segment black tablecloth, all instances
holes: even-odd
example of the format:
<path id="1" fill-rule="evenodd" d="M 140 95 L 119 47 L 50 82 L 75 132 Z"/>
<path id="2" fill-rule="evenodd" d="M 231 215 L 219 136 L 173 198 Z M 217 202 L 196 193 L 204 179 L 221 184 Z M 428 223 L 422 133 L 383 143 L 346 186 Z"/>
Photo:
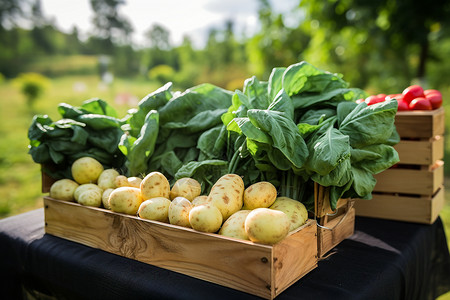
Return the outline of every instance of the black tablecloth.
<path id="1" fill-rule="evenodd" d="M 258 299 L 258 297 L 112 254 L 49 235 L 44 233 L 44 213 L 43 208 L 26 213 L 0 220 L 0 247 L 1 299 L 20 299 L 25 295 L 49 295 L 57 299 L 242 299 Z M 318 267 L 283 292 L 277 299 L 433 299 L 442 294 L 450 291 L 450 258 L 442 223 L 439 218 L 433 225 L 426 225 L 357 217 L 355 224 L 355 234 L 341 243 L 319 262 Z"/>

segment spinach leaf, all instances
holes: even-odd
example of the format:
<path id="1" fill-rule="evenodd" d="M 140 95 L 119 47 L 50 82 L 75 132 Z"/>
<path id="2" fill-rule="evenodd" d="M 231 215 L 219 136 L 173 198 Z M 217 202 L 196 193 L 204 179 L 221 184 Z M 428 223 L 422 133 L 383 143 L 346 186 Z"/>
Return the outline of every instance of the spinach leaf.
<path id="1" fill-rule="evenodd" d="M 136 138 L 125 133 L 122 137 L 118 147 L 127 158 L 125 165 L 127 169 L 127 176 L 137 176 L 146 173 L 148 160 L 153 153 L 159 128 L 159 115 L 157 111 L 153 110 L 147 114 L 144 125 L 141 129 L 139 136 Z"/>
<path id="2" fill-rule="evenodd" d="M 341 123 L 339 130 L 350 137 L 350 142 L 353 148 L 359 148 L 373 144 L 385 143 L 391 136 L 395 127 L 394 125 L 395 117 L 397 110 L 397 101 L 395 99 L 368 106 L 363 102 L 359 104 L 354 110 L 349 113 Z"/>

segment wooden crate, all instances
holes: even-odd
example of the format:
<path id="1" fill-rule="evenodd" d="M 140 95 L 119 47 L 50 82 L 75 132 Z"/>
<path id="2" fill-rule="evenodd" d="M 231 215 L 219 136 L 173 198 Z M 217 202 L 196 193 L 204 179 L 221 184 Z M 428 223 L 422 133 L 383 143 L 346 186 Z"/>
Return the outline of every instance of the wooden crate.
<path id="1" fill-rule="evenodd" d="M 400 162 L 395 166 L 376 175 L 377 184 L 374 189 L 372 200 L 356 200 L 355 204 L 356 214 L 360 216 L 371 217 L 403 221 L 430 224 L 434 222 L 442 209 L 444 201 L 444 164 L 443 160 L 444 154 L 444 133 L 445 129 L 444 116 L 444 108 L 431 111 L 420 111 L 398 112 L 395 121 L 396 127 L 401 139 L 395 148 L 399 154 Z"/>
<path id="2" fill-rule="evenodd" d="M 354 234 L 355 218 L 356 213 L 354 207 L 353 209 L 354 200 L 348 199 L 339 199 L 335 212 L 331 209 L 329 199 L 329 188 L 328 188 L 315 184 L 315 215 L 317 219 L 317 240 L 318 258 L 322 257 L 345 239 Z"/>
<path id="3" fill-rule="evenodd" d="M 45 214 L 45 229 L 46 233 L 129 258 L 228 287 L 268 299 L 273 299 L 283 291 L 317 266 L 317 228 L 315 220 L 310 220 L 303 226 L 293 231 L 281 242 L 270 246 L 226 237 L 216 234 L 199 232 L 192 229 L 149 220 L 144 220 L 137 217 L 113 212 L 105 209 L 89 207 L 75 203 L 56 200 L 46 196 L 44 200 Z"/>

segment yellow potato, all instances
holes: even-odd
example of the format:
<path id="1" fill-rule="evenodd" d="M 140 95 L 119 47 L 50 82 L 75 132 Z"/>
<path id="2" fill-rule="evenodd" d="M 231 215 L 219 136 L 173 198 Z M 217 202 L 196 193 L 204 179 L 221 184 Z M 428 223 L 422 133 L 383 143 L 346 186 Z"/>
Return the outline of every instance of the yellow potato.
<path id="1" fill-rule="evenodd" d="M 116 177 L 120 175 L 119 172 L 114 169 L 107 169 L 102 172 L 98 178 L 97 183 L 97 184 L 101 189 L 105 190 L 111 188 L 116 188 L 115 179 Z"/>
<path id="2" fill-rule="evenodd" d="M 82 205 L 96 207 L 100 207 L 102 203 L 102 194 L 99 190 L 91 189 L 92 190 L 87 190 L 83 192 L 79 195 L 78 202 L 78 203 Z"/>
<path id="3" fill-rule="evenodd" d="M 117 175 L 115 179 L 115 186 L 116 188 L 121 187 L 128 187 L 129 185 L 128 178 L 124 175 Z"/>
<path id="4" fill-rule="evenodd" d="M 277 195 L 277 191 L 274 185 L 269 182 L 264 181 L 258 182 L 252 185 L 245 189 L 243 199 L 244 204 L 244 208 L 251 210 L 257 208 L 267 208 L 271 206 L 275 202 Z"/>
<path id="5" fill-rule="evenodd" d="M 107 209 L 111 209 L 109 203 L 109 197 L 113 190 L 115 189 L 110 188 L 105 190 L 104 191 L 102 195 L 102 203 L 103 207 Z"/>
<path id="6" fill-rule="evenodd" d="M 217 232 L 220 228 L 222 224 L 223 219 L 220 210 L 216 207 L 210 204 L 205 204 L 203 205 L 195 206 L 190 210 L 189 217 L 189 222 L 192 228 L 199 231 L 212 233 Z"/>
<path id="7" fill-rule="evenodd" d="M 284 212 L 288 217 L 290 221 L 290 231 L 291 231 L 305 224 L 308 218 L 308 212 L 305 206 L 300 202 L 296 200 L 286 197 L 278 197 L 275 201 L 270 208 Z"/>
<path id="8" fill-rule="evenodd" d="M 100 175 L 104 169 L 101 163 L 95 159 L 91 157 L 83 157 L 78 159 L 72 164 L 71 169 L 72 176 L 76 182 L 80 184 L 91 183 L 96 183 Z"/>
<path id="9" fill-rule="evenodd" d="M 289 232 L 290 224 L 289 218 L 284 212 L 267 208 L 258 208 L 251 211 L 248 215 L 245 221 L 245 230 L 250 240 L 254 242 L 271 245 L 280 241 L 286 237 Z"/>
<path id="10" fill-rule="evenodd" d="M 139 217 L 145 219 L 163 222 L 168 223 L 168 213 L 171 202 L 169 199 L 162 197 L 158 197 L 143 201 L 139 208 L 138 213 Z"/>
<path id="11" fill-rule="evenodd" d="M 127 178 L 128 186 L 139 188 L 140 188 L 140 185 L 142 181 L 142 179 L 138 177 L 129 177 Z"/>
<path id="12" fill-rule="evenodd" d="M 211 203 L 218 208 L 221 213 L 224 220 L 243 207 L 243 194 L 245 189 L 243 180 L 239 175 L 233 174 L 227 174 L 218 179 L 211 189 L 211 190 L 208 196 Z"/>
<path id="13" fill-rule="evenodd" d="M 179 178 L 175 183 L 172 188 L 170 192 L 170 199 L 174 199 L 179 196 L 183 197 L 191 201 L 196 197 L 200 195 L 201 193 L 201 187 L 200 183 L 196 180 L 192 178 Z"/>
<path id="14" fill-rule="evenodd" d="M 194 206 L 189 200 L 183 197 L 177 197 L 171 201 L 169 208 L 168 214 L 169 222 L 170 224 L 182 226 L 187 227 L 191 227 L 190 223 L 189 222 L 189 215 L 190 211 Z"/>
<path id="15" fill-rule="evenodd" d="M 74 195 L 75 190 L 78 188 L 79 184 L 76 182 L 70 179 L 61 179 L 56 181 L 55 181 L 50 188 L 49 196 L 55 199 L 57 199 L 67 201 L 73 201 L 75 200 Z"/>
<path id="16" fill-rule="evenodd" d="M 159 197 L 163 197 L 169 199 L 170 191 L 170 185 L 166 177 L 162 173 L 158 172 L 152 172 L 145 176 L 141 183 L 140 187 L 142 196 L 144 200 Z"/>
<path id="17" fill-rule="evenodd" d="M 234 238 L 245 240 L 249 240 L 247 233 L 245 231 L 245 220 L 248 215 L 252 210 L 240 210 L 231 215 L 223 224 L 218 234 Z"/>
<path id="18" fill-rule="evenodd" d="M 140 189 L 132 187 L 120 187 L 111 192 L 109 197 L 109 201 L 110 209 L 115 212 L 123 213 L 132 215 L 136 215 L 137 212 L 140 206 L 143 201 L 141 194 Z"/>
<path id="19" fill-rule="evenodd" d="M 88 190 L 96 190 L 100 192 L 101 193 L 103 192 L 101 188 L 97 185 L 92 183 L 85 183 L 87 184 L 82 184 L 78 186 L 74 192 L 74 200 L 78 202 L 80 194 Z"/>
<path id="20" fill-rule="evenodd" d="M 196 197 L 192 200 L 192 204 L 195 206 L 201 205 L 204 204 L 210 203 L 209 198 L 207 195 L 201 195 Z"/>

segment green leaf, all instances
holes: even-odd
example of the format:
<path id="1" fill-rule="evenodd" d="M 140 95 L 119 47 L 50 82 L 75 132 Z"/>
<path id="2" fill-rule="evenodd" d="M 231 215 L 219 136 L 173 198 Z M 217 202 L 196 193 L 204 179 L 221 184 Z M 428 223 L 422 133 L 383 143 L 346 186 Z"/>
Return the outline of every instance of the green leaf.
<path id="1" fill-rule="evenodd" d="M 272 140 L 271 147 L 277 148 L 291 164 L 297 168 L 302 167 L 308 155 L 308 150 L 305 142 L 299 132 L 296 124 L 282 113 L 274 111 L 251 109 L 247 113 L 252 124 L 271 137 Z"/>
<path id="2" fill-rule="evenodd" d="M 271 99 L 269 99 L 268 90 L 268 83 L 260 81 L 254 76 L 245 80 L 244 85 L 243 93 L 247 96 L 248 103 L 242 103 L 249 109 L 267 109 L 271 102 Z"/>
<path id="3" fill-rule="evenodd" d="M 282 82 L 284 71 L 285 73 L 286 68 L 273 68 L 268 81 L 268 89 L 269 99 L 274 99 L 279 92 L 282 88 L 283 80 Z"/>
<path id="4" fill-rule="evenodd" d="M 392 135 L 393 131 L 395 127 L 394 123 L 397 110 L 397 102 L 395 99 L 368 106 L 363 102 L 359 104 L 353 111 L 349 113 L 341 123 L 339 130 L 350 137 L 351 146 L 355 148 L 361 148 L 368 145 L 375 144 L 386 143 Z"/>
<path id="5" fill-rule="evenodd" d="M 326 175 L 333 171 L 337 166 L 350 157 L 350 150 L 349 137 L 343 134 L 335 128 L 329 126 L 329 129 L 319 136 L 308 143 L 308 148 L 310 154 L 306 163 L 306 168 L 322 176 Z"/>

